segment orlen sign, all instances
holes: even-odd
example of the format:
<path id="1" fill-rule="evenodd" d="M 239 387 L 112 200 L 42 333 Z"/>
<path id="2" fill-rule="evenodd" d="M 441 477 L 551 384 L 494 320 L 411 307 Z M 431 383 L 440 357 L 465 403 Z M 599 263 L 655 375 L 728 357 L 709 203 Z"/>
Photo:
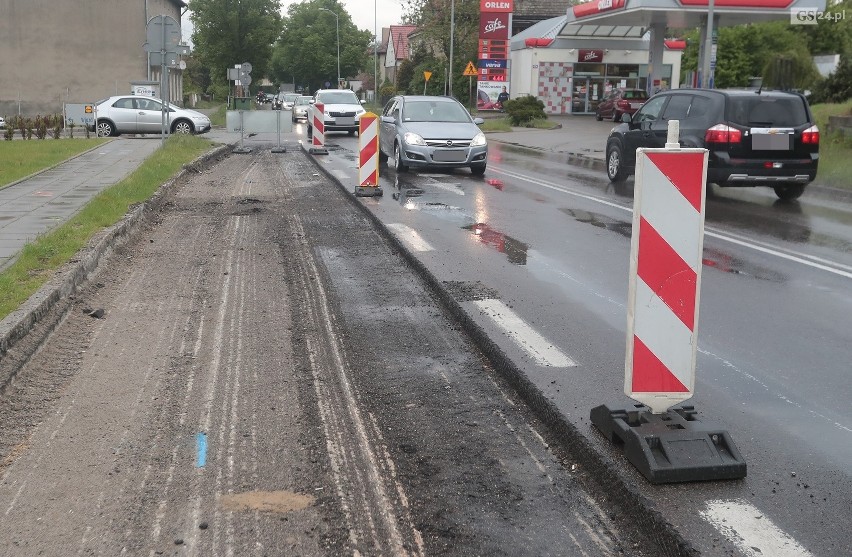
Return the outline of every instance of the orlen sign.
<path id="1" fill-rule="evenodd" d="M 590 2 L 572 6 L 573 13 L 575 18 L 579 18 L 613 10 L 624 8 L 626 4 L 626 0 L 593 0 Z"/>
<path id="2" fill-rule="evenodd" d="M 513 6 L 514 0 L 480 0 L 480 12 L 486 13 L 491 13 L 495 12 L 502 13 L 509 13 L 513 12 Z"/>

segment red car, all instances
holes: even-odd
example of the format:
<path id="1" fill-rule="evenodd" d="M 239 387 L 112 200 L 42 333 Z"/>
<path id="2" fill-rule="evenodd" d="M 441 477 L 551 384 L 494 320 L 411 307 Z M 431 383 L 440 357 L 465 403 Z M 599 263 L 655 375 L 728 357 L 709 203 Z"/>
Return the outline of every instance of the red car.
<path id="1" fill-rule="evenodd" d="M 618 122 L 623 114 L 633 114 L 648 100 L 648 95 L 646 91 L 639 89 L 617 88 L 606 94 L 597 107 L 595 116 L 599 122 L 605 118 Z"/>

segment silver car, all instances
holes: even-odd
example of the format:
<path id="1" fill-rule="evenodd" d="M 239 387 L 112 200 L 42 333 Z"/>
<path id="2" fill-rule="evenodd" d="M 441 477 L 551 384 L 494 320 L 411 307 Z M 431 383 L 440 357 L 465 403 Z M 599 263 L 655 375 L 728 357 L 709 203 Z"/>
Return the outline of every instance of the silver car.
<path id="1" fill-rule="evenodd" d="M 292 110 L 295 101 L 300 95 L 297 93 L 284 93 L 282 97 L 282 104 L 281 108 L 284 110 Z"/>
<path id="2" fill-rule="evenodd" d="M 295 100 L 292 112 L 292 122 L 295 123 L 300 119 L 308 120 L 310 111 L 312 108 L 312 102 L 313 98 L 310 96 L 298 96 Z"/>
<path id="3" fill-rule="evenodd" d="M 472 118 L 466 108 L 453 98 L 430 96 L 396 96 L 387 103 L 381 116 L 380 145 L 380 161 L 388 161 L 399 172 L 404 172 L 409 167 L 469 167 L 474 175 L 481 175 L 485 172 L 487 161 L 487 143 L 484 133 L 477 127 L 484 122 L 481 118 Z"/>
<path id="4" fill-rule="evenodd" d="M 157 134 L 161 133 L 162 117 L 162 103 L 160 99 L 141 96 L 126 95 L 110 97 L 96 103 L 97 119 L 97 135 L 102 137 L 119 135 L 123 133 L 134 134 Z M 198 134 L 208 132 L 211 128 L 211 120 L 205 115 L 196 111 L 182 108 L 169 104 L 167 115 L 169 129 L 172 134 Z"/>

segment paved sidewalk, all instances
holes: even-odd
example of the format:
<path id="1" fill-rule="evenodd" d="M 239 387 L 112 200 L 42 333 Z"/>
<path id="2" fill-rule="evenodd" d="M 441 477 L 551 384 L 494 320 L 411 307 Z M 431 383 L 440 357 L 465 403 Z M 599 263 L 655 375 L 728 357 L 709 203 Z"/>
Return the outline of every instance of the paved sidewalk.
<path id="1" fill-rule="evenodd" d="M 616 123 L 609 121 L 596 121 L 593 116 L 585 115 L 570 116 L 559 115 L 548 118 L 561 126 L 557 129 L 547 130 L 528 128 L 515 128 L 510 132 L 491 132 L 487 134 L 488 139 L 514 145 L 522 146 L 544 151 L 558 153 L 564 153 L 580 157 L 590 158 L 603 164 L 605 157 L 605 150 L 606 138 Z"/>
<path id="2" fill-rule="evenodd" d="M 12 263 L 26 244 L 68 220 L 101 191 L 117 183 L 132 172 L 161 145 L 159 137 L 149 137 L 144 139 L 118 138 L 42 172 L 0 190 L 0 272 Z"/>

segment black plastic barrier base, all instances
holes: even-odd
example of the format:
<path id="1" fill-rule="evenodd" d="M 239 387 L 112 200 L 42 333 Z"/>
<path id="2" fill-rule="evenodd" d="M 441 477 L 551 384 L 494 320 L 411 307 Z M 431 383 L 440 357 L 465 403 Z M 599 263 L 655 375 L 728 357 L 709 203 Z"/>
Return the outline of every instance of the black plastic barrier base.
<path id="1" fill-rule="evenodd" d="M 357 197 L 379 197 L 383 196 L 383 191 L 381 187 L 375 186 L 356 186 L 354 192 Z"/>
<path id="2" fill-rule="evenodd" d="M 604 405 L 593 408 L 590 414 L 591 421 L 608 440 L 623 448 L 626 458 L 653 484 L 695 481 L 739 479 L 746 477 L 747 466 L 727 431 L 699 420 L 693 406 L 675 407 L 662 414 L 653 414 L 648 407 L 639 404 L 627 409 L 614 409 Z"/>

